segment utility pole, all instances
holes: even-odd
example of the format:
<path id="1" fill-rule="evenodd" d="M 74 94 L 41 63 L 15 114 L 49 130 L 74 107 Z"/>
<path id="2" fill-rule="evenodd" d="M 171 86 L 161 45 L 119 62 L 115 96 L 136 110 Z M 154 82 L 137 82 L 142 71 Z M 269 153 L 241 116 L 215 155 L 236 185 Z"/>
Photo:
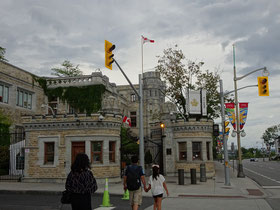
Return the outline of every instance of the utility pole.
<path id="1" fill-rule="evenodd" d="M 223 144 L 224 152 L 224 160 L 225 178 L 225 184 L 226 186 L 230 186 L 230 179 L 228 163 L 228 157 L 227 140 L 227 136 L 225 134 L 225 117 L 224 102 L 223 85 L 223 81 L 221 80 L 219 80 L 220 84 L 220 91 L 221 105 L 221 109 L 222 127 Z"/>

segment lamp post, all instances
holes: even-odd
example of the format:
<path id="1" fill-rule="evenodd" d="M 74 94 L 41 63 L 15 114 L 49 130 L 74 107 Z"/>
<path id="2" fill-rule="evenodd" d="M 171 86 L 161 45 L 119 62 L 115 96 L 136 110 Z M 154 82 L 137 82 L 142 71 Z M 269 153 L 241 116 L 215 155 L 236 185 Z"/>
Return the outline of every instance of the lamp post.
<path id="1" fill-rule="evenodd" d="M 240 135 L 240 127 L 239 112 L 239 108 L 237 90 L 237 81 L 242 79 L 255 72 L 263 70 L 263 76 L 268 76 L 269 74 L 268 70 L 264 67 L 259 69 L 254 70 L 248 73 L 243 76 L 239 77 L 236 76 L 235 57 L 235 47 L 233 44 L 233 51 L 234 69 L 233 67 L 234 73 L 234 85 L 235 99 L 236 121 L 236 129 L 237 137 L 238 155 L 238 172 L 237 177 L 242 178 L 246 177 L 245 176 L 243 171 L 242 158 L 241 150 Z"/>

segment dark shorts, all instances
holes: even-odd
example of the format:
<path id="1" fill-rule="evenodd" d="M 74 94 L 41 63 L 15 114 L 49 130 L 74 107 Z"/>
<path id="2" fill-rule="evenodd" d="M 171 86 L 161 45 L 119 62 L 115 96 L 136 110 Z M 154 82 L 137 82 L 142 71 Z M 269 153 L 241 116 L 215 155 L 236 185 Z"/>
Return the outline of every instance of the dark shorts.
<path id="1" fill-rule="evenodd" d="M 153 198 L 162 197 L 163 197 L 163 194 L 161 194 L 153 196 Z"/>

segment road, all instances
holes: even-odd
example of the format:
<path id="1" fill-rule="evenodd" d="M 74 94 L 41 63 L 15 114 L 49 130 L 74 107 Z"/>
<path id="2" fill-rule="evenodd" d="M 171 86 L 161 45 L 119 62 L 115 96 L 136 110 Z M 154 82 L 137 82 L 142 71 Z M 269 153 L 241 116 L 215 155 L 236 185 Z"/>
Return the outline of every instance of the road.
<path id="1" fill-rule="evenodd" d="M 248 159 L 246 159 L 242 161 L 244 174 L 252 179 L 258 183 L 265 190 L 268 195 L 268 199 L 267 197 L 266 200 L 274 210 L 280 210 L 280 162 L 278 161 L 268 161 L 267 158 L 264 162 L 262 158 L 261 158 L 256 162 L 252 162 Z M 236 162 L 234 165 L 235 165 L 236 168 Z"/>
<path id="2" fill-rule="evenodd" d="M 60 210 L 58 209 L 65 210 L 71 210 L 71 205 L 61 205 L 60 200 L 61 195 L 46 195 L 40 194 L 42 195 L 34 194 L 0 194 L 0 210 Z M 104 209 L 108 210 L 112 209 L 117 210 L 130 210 L 129 201 L 125 200 L 121 200 L 122 196 L 118 195 L 110 195 L 110 203 L 114 206 L 105 208 L 99 207 L 102 203 L 103 195 L 101 194 L 94 194 L 92 198 L 92 208 L 95 210 L 104 210 Z M 153 199 L 148 197 L 143 198 L 142 208 L 140 209 L 144 209 L 148 207 L 153 205 Z"/>
<path id="3" fill-rule="evenodd" d="M 257 183 L 265 188 L 269 186 L 271 187 L 275 186 L 279 186 L 280 189 L 280 162 L 278 161 L 264 161 L 263 163 L 263 159 L 259 159 L 259 161 L 257 162 L 251 162 L 248 160 L 243 160 L 243 169 L 245 174 L 249 177 L 256 181 Z"/>

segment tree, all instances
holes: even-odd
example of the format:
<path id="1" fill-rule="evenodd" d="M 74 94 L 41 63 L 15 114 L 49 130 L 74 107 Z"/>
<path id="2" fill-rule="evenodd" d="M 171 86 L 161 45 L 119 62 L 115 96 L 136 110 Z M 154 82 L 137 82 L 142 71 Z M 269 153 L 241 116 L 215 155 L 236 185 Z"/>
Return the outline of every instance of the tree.
<path id="1" fill-rule="evenodd" d="M 275 141 L 278 137 L 278 131 L 280 131 L 279 129 L 280 127 L 280 123 L 277 127 L 277 125 L 275 125 L 266 129 L 261 138 L 263 139 L 265 144 L 271 146 L 275 144 Z"/>
<path id="2" fill-rule="evenodd" d="M 130 163 L 130 156 L 134 155 L 139 153 L 139 145 L 137 144 L 137 140 L 132 135 L 132 133 L 130 129 L 128 128 L 121 127 L 121 160 L 124 162 Z"/>
<path id="3" fill-rule="evenodd" d="M 187 111 L 185 107 L 186 101 L 184 94 L 187 89 L 197 90 L 203 88 L 207 90 L 207 109 L 209 118 L 215 118 L 219 117 L 220 105 L 220 99 L 218 89 L 218 84 L 220 77 L 217 70 L 213 72 L 206 70 L 206 72 L 202 72 L 201 68 L 204 64 L 204 62 L 199 62 L 197 63 L 190 60 L 186 60 L 182 50 L 178 49 L 177 45 L 175 45 L 175 48 L 168 48 L 163 51 L 163 56 L 156 56 L 159 58 L 158 63 L 156 67 L 156 71 L 160 73 L 163 80 L 166 84 L 166 90 L 165 94 L 172 102 L 176 104 L 179 111 L 186 117 L 188 117 Z"/>
<path id="4" fill-rule="evenodd" d="M 51 70 L 55 72 L 51 74 L 59 77 L 71 77 L 75 76 L 82 75 L 82 71 L 80 71 L 79 66 L 80 65 L 74 66 L 75 65 L 69 62 L 71 61 L 65 60 L 61 65 L 63 66 L 59 68 L 52 68 Z"/>
<path id="5" fill-rule="evenodd" d="M 1 60 L 4 61 L 9 61 L 6 59 L 5 58 L 4 54 L 6 53 L 6 49 L 2 47 L 0 47 L 0 62 Z"/>

